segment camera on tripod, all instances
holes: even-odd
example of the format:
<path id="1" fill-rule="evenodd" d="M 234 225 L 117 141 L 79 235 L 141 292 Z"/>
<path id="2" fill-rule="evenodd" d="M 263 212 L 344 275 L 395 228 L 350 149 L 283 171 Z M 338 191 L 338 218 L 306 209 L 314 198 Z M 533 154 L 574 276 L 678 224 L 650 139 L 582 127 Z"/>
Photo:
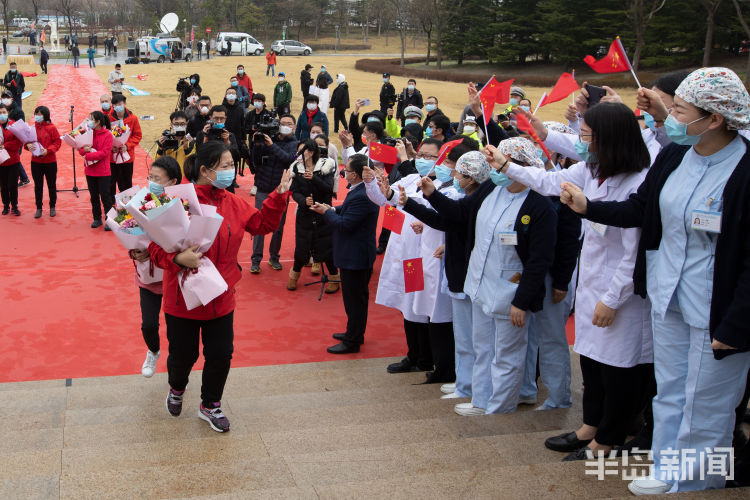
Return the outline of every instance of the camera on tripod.
<path id="1" fill-rule="evenodd" d="M 263 144 L 265 140 L 264 135 L 267 135 L 273 139 L 278 136 L 279 132 L 280 121 L 276 113 L 275 109 L 271 109 L 269 114 L 262 117 L 261 121 L 258 125 L 258 131 L 253 134 L 253 142 L 256 144 Z"/>
<path id="2" fill-rule="evenodd" d="M 189 81 L 189 77 L 181 77 L 178 81 L 176 88 L 177 91 L 182 93 L 188 90 L 191 86 L 190 82 Z"/>

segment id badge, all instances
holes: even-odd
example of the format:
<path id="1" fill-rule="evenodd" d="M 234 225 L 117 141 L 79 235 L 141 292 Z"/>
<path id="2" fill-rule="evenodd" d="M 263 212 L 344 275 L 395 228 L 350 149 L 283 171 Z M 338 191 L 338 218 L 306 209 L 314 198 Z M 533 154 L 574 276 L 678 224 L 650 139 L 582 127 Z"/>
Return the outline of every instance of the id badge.
<path id="1" fill-rule="evenodd" d="M 721 226 L 721 219 L 722 217 L 721 212 L 711 211 L 693 210 L 691 216 L 692 222 L 691 226 L 693 230 L 705 231 L 720 234 Z"/>
<path id="2" fill-rule="evenodd" d="M 599 223 L 589 222 L 589 225 L 591 229 L 601 236 L 604 237 L 606 233 L 607 227 L 607 225 Z"/>
<path id="3" fill-rule="evenodd" d="M 505 232 L 500 232 L 499 235 L 500 243 L 503 245 L 510 245 L 515 246 L 518 244 L 517 231 L 507 231 Z"/>

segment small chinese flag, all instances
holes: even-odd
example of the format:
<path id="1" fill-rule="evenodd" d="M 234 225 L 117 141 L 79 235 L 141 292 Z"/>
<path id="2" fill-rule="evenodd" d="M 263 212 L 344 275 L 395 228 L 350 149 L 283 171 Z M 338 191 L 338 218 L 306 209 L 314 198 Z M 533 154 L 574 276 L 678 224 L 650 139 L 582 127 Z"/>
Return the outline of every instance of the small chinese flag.
<path id="1" fill-rule="evenodd" d="M 403 260 L 405 290 L 405 293 L 415 292 L 424 290 L 424 279 L 422 261 L 422 257 L 418 258 Z"/>
<path id="2" fill-rule="evenodd" d="M 479 93 L 478 96 L 482 104 L 484 120 L 486 125 L 492 117 L 495 103 L 504 104 L 509 102 L 509 95 L 511 86 L 514 80 L 512 79 L 501 83 L 496 80 L 494 76 L 492 76 Z"/>
<path id="3" fill-rule="evenodd" d="M 396 148 L 388 145 L 377 143 L 369 143 L 369 158 L 374 161 L 379 161 L 386 164 L 394 164 L 398 163 L 398 156 Z"/>
<path id="4" fill-rule="evenodd" d="M 460 139 L 452 141 L 443 144 L 440 149 L 438 153 L 438 157 L 435 163 L 437 165 L 441 165 L 449 153 L 454 148 L 459 144 L 463 142 L 463 139 Z"/>
<path id="5" fill-rule="evenodd" d="M 557 102 L 566 98 L 572 93 L 580 88 L 574 78 L 570 73 L 564 72 L 559 78 L 552 90 L 539 105 L 540 107 L 551 103 Z"/>
<path id="6" fill-rule="evenodd" d="M 542 149 L 548 158 L 551 158 L 551 154 L 542 141 L 536 132 L 533 127 L 524 114 L 520 113 L 516 113 L 515 116 L 518 129 L 529 134 L 532 138 Z"/>
<path id="7" fill-rule="evenodd" d="M 391 205 L 386 205 L 384 214 L 382 227 L 400 235 L 405 221 L 405 214 Z"/>
<path id="8" fill-rule="evenodd" d="M 612 73 L 628 71 L 631 69 L 630 63 L 618 36 L 612 43 L 606 56 L 598 61 L 592 56 L 588 55 L 584 58 L 584 62 L 590 66 L 596 73 Z"/>
<path id="9" fill-rule="evenodd" d="M 147 79 L 148 75 L 146 74 L 138 74 L 137 76 L 138 80 L 145 81 Z"/>

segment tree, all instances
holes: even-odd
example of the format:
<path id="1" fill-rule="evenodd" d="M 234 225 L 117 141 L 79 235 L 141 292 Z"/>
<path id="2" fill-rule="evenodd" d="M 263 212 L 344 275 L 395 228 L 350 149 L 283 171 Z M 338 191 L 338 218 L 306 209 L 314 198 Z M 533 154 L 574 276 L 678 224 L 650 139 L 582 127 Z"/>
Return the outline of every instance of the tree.
<path id="1" fill-rule="evenodd" d="M 744 17 L 741 5 L 739 0 L 731 0 L 736 10 L 738 20 L 742 27 L 748 40 L 750 40 L 750 27 Z M 748 52 L 748 59 L 745 74 L 745 83 L 750 85 L 750 49 Z"/>
<path id="2" fill-rule="evenodd" d="M 8 8 L 10 1 L 10 0 L 0 0 L 1 1 L 2 1 L 3 13 L 3 17 L 5 25 L 6 37 L 7 38 L 9 38 L 9 27 Z"/>
<path id="3" fill-rule="evenodd" d="M 412 9 L 411 0 L 388 0 L 393 9 L 396 19 L 396 25 L 400 34 L 401 45 L 400 66 L 404 66 L 406 40 L 408 25 L 409 15 Z"/>
<path id="4" fill-rule="evenodd" d="M 58 9 L 62 14 L 64 18 L 67 18 L 71 36 L 74 31 L 74 25 L 72 21 L 73 16 L 76 10 L 76 6 L 73 0 L 58 0 Z M 78 32 L 77 24 L 75 28 L 76 33 Z M 5 6 L 6 0 L 2 0 Z"/>
<path id="5" fill-rule="evenodd" d="M 704 67 L 709 66 L 713 44 L 713 40 L 715 23 L 715 15 L 722 1 L 723 0 L 701 0 L 701 3 L 705 9 L 707 14 L 706 23 L 706 31 L 704 47 L 703 60 L 702 64 Z"/>
<path id="6" fill-rule="evenodd" d="M 632 64 L 635 71 L 638 70 L 642 52 L 645 44 L 645 34 L 656 13 L 664 7 L 666 0 L 631 0 L 631 16 L 636 39 L 636 46 L 632 60 Z"/>
<path id="7" fill-rule="evenodd" d="M 430 9 L 425 7 L 423 3 L 414 2 L 412 5 L 411 13 L 410 17 L 418 24 L 427 35 L 427 52 L 425 65 L 429 65 L 431 52 L 432 37 L 432 33 L 436 27 L 437 13 Z"/>

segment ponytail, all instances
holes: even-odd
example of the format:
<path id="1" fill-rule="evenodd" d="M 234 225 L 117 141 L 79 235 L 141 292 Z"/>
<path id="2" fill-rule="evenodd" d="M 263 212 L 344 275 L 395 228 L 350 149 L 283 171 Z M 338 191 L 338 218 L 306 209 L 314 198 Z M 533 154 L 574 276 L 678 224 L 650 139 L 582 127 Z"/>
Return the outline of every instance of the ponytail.
<path id="1" fill-rule="evenodd" d="M 187 157 L 183 165 L 183 170 L 186 178 L 192 183 L 196 183 L 200 177 L 200 171 L 201 167 L 211 168 L 219 162 L 223 153 L 230 149 L 225 143 L 218 141 L 210 141 L 200 145 L 200 148 L 193 154 Z"/>
<path id="2" fill-rule="evenodd" d="M 111 124 L 108 116 L 101 111 L 96 110 L 89 113 L 94 120 L 99 122 L 102 128 L 111 129 Z"/>

